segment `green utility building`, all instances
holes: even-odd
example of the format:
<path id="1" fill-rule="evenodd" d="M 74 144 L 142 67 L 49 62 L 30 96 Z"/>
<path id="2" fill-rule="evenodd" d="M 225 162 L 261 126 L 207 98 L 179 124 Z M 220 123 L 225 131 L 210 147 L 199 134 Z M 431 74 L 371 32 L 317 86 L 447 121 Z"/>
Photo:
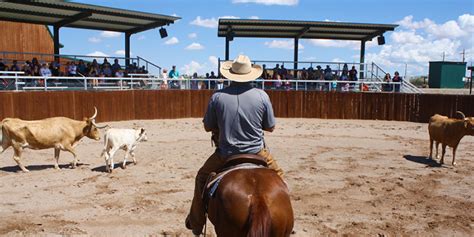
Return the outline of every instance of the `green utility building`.
<path id="1" fill-rule="evenodd" d="M 466 62 L 460 62 L 438 61 L 429 62 L 429 79 L 428 83 L 430 88 L 463 88 L 464 86 L 463 78 L 466 74 Z"/>

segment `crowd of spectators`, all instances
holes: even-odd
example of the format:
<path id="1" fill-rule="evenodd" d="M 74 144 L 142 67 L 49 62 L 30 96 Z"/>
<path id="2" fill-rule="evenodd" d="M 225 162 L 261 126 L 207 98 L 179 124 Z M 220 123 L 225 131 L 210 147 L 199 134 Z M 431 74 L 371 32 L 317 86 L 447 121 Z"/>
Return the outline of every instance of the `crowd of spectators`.
<path id="1" fill-rule="evenodd" d="M 68 59 L 60 59 L 64 64 L 60 64 L 59 60 L 57 59 L 49 63 L 44 62 L 40 63 L 37 58 L 33 58 L 31 61 L 27 60 L 20 65 L 17 60 L 12 60 L 12 64 L 8 65 L 0 58 L 0 71 L 16 71 L 23 72 L 25 76 L 38 76 L 49 77 L 53 76 L 64 77 L 127 77 L 128 74 L 135 73 L 146 74 L 149 72 L 145 69 L 145 65 L 139 68 L 135 62 L 126 67 L 120 65 L 118 59 L 114 59 L 114 63 L 112 65 L 105 57 L 102 63 L 99 63 L 95 58 L 91 62 L 87 62 L 81 59 L 77 61 Z M 30 83 L 40 86 L 44 84 L 43 80 L 39 79 L 40 80 L 34 80 Z M 96 85 L 100 82 L 97 80 L 93 80 L 91 85 Z"/>
<path id="2" fill-rule="evenodd" d="M 288 70 L 282 65 L 277 64 L 273 69 L 268 69 L 264 63 L 263 68 L 263 72 L 261 78 L 267 80 L 273 80 L 276 82 L 270 81 L 266 81 L 263 86 L 267 89 L 284 89 L 288 90 L 295 85 L 287 80 L 300 80 L 335 81 L 348 81 L 346 84 L 336 83 L 314 83 L 310 82 L 306 84 L 310 89 L 327 90 L 344 90 L 354 84 L 348 82 L 350 81 L 357 81 L 357 71 L 353 65 L 349 71 L 348 65 L 344 63 L 342 70 L 332 70 L 329 64 L 324 70 L 319 64 L 315 70 L 313 67 L 305 68 L 298 70 Z"/>

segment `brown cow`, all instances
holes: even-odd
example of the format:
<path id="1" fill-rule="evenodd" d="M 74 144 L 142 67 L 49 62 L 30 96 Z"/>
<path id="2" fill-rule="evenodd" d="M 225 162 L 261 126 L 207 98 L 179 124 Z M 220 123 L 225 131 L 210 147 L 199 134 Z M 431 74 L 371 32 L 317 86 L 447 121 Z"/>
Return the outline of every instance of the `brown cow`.
<path id="1" fill-rule="evenodd" d="M 439 143 L 443 144 L 442 145 L 442 154 L 440 164 L 444 164 L 444 157 L 446 149 L 446 145 L 453 148 L 453 156 L 452 165 L 456 166 L 455 157 L 456 150 L 461 139 L 466 135 L 474 136 L 474 117 L 466 117 L 461 111 L 455 112 L 463 117 L 460 119 L 450 118 L 437 114 L 436 114 L 430 118 L 429 124 L 428 128 L 430 137 L 430 154 L 429 158 L 432 159 L 433 142 L 436 142 L 436 158 L 438 158 L 438 151 Z"/>
<path id="2" fill-rule="evenodd" d="M 59 169 L 58 163 L 60 150 L 67 151 L 73 154 L 74 158 L 71 168 L 75 168 L 78 160 L 74 149 L 80 139 L 86 136 L 92 139 L 100 140 L 100 136 L 98 128 L 103 128 L 95 125 L 95 119 L 97 115 L 97 110 L 94 106 L 95 112 L 91 118 L 86 118 L 82 121 L 75 120 L 64 117 L 56 117 L 39 120 L 27 121 L 15 118 L 5 118 L 0 125 L 1 130 L 0 137 L 2 144 L 2 149 L 1 153 L 12 146 L 14 150 L 14 154 L 13 158 L 24 172 L 30 171 L 24 167 L 20 160 L 22 151 L 25 147 L 36 150 L 54 148 L 55 152 L 55 169 Z"/>

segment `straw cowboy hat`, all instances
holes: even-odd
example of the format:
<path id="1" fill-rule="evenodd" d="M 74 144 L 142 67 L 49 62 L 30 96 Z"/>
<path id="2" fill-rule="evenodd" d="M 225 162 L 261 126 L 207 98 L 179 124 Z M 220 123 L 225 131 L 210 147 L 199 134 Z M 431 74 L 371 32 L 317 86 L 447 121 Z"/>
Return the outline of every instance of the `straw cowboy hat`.
<path id="1" fill-rule="evenodd" d="M 250 60 L 247 56 L 243 55 L 239 55 L 234 61 L 226 61 L 221 64 L 220 71 L 223 76 L 228 79 L 232 81 L 239 82 L 247 82 L 252 81 L 256 79 L 261 75 L 263 71 L 261 65 L 252 65 Z"/>

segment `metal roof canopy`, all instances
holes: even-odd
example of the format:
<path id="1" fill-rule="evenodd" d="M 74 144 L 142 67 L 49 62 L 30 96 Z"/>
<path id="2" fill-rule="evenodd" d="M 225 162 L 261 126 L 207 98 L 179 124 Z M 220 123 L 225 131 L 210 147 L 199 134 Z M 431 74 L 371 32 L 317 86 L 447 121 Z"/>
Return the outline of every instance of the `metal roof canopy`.
<path id="1" fill-rule="evenodd" d="M 122 32 L 125 33 L 125 57 L 130 59 L 130 36 L 136 33 L 171 24 L 181 18 L 171 16 L 120 9 L 87 4 L 75 3 L 56 0 L 0 0 L 0 20 L 27 23 L 49 25 L 53 26 L 54 36 L 54 54 L 59 54 L 59 28 L 64 27 Z M 128 66 L 129 61 L 125 62 Z"/>
<path id="2" fill-rule="evenodd" d="M 360 71 L 363 72 L 363 65 L 365 58 L 365 41 L 371 41 L 374 37 L 381 36 L 388 31 L 393 31 L 399 25 L 389 24 L 375 24 L 353 23 L 317 21 L 270 20 L 250 19 L 219 19 L 218 33 L 218 37 L 226 37 L 226 46 L 225 59 L 229 61 L 229 42 L 236 37 L 271 38 L 294 38 L 294 69 L 297 70 L 298 52 L 298 43 L 299 39 L 321 39 L 344 40 L 353 40 L 361 42 L 361 47 L 360 60 L 361 66 Z M 361 78 L 364 76 L 361 73 Z"/>

